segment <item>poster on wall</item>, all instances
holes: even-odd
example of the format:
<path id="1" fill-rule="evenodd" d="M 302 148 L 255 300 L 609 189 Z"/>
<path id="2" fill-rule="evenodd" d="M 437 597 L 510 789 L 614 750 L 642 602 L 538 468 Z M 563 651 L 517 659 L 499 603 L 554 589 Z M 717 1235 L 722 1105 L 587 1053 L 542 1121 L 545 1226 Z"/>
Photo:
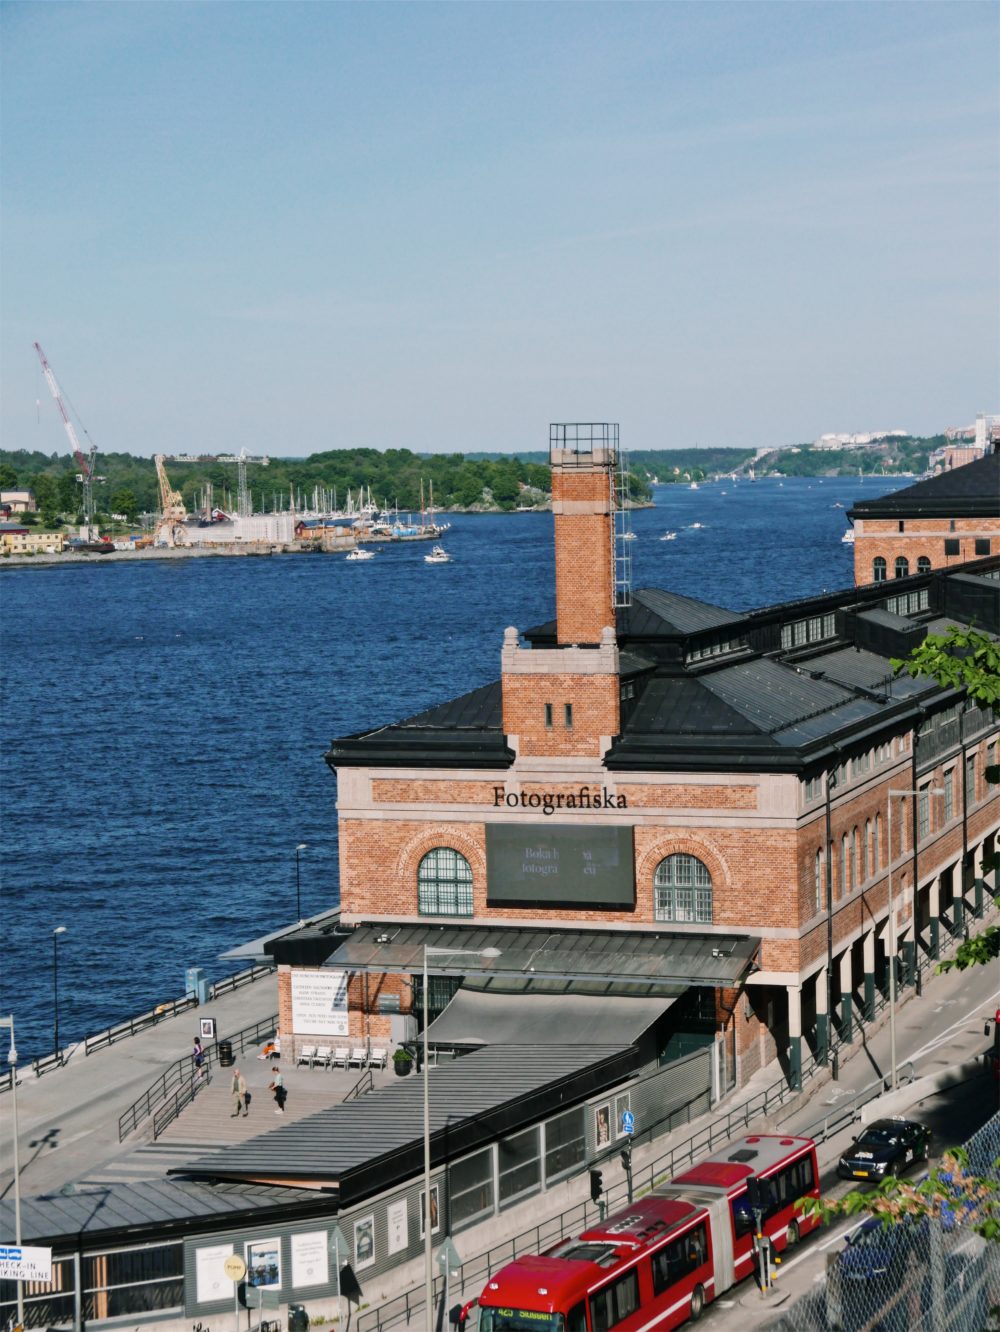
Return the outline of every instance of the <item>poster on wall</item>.
<path id="1" fill-rule="evenodd" d="M 436 1235 L 440 1230 L 439 1201 L 438 1185 L 431 1186 L 430 1198 L 431 1233 Z M 421 1191 L 419 1196 L 420 1214 L 420 1237 L 425 1238 L 425 1192 Z"/>
<path id="2" fill-rule="evenodd" d="M 610 1143 L 610 1103 L 595 1107 L 595 1141 L 597 1149 Z"/>
<path id="3" fill-rule="evenodd" d="M 292 1286 L 296 1288 L 328 1284 L 330 1278 L 327 1242 L 327 1231 L 320 1231 L 294 1234 L 290 1237 L 291 1257 L 291 1274 Z"/>
<path id="4" fill-rule="evenodd" d="M 292 970 L 291 975 L 292 1022 L 294 1032 L 311 1035 L 343 1036 L 348 1034 L 348 974 L 342 971 L 306 971 Z"/>
<path id="5" fill-rule="evenodd" d="M 355 1270 L 359 1270 L 372 1265 L 375 1261 L 374 1214 L 354 1221 Z"/>
<path id="6" fill-rule="evenodd" d="M 630 1112 L 630 1093 L 626 1093 L 617 1096 L 615 1100 L 615 1133 L 616 1139 L 630 1136 L 625 1130 L 623 1126 L 623 1119 L 626 1112 Z"/>
<path id="7" fill-rule="evenodd" d="M 387 1210 L 387 1253 L 391 1255 L 404 1251 L 408 1246 L 407 1221 L 407 1201 L 403 1199 L 390 1204 Z"/>
<path id="8" fill-rule="evenodd" d="M 245 1258 L 247 1266 L 246 1283 L 250 1286 L 277 1289 L 281 1287 L 281 1272 L 280 1239 L 274 1238 L 269 1240 L 247 1242 L 245 1249 Z"/>
<path id="9" fill-rule="evenodd" d="M 221 1244 L 197 1249 L 195 1255 L 196 1285 L 196 1299 L 200 1303 L 232 1298 L 232 1280 L 224 1274 L 224 1263 L 233 1253 L 232 1244 Z"/>

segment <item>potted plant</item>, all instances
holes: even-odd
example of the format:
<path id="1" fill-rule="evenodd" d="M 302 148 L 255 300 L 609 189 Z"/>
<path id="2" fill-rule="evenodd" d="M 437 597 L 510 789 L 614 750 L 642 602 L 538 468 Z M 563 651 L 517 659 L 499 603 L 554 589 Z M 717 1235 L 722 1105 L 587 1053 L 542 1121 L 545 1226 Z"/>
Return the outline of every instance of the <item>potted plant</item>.
<path id="1" fill-rule="evenodd" d="M 409 1074 L 413 1063 L 413 1054 L 403 1046 L 395 1050 L 392 1057 L 395 1072 L 397 1076 L 405 1076 Z"/>

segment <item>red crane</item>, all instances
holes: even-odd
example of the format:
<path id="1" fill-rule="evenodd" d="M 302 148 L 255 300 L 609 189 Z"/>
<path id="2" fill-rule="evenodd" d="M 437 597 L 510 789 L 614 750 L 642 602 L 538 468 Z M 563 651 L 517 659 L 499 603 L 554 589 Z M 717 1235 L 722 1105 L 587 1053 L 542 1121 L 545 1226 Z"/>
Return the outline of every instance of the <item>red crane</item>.
<path id="1" fill-rule="evenodd" d="M 91 444 L 89 456 L 85 456 L 73 424 L 66 410 L 57 381 L 40 344 L 35 342 L 34 347 L 39 358 L 42 370 L 61 417 L 68 436 L 73 454 L 81 470 L 77 477 L 83 488 L 83 511 L 88 540 L 93 540 L 96 534 L 93 529 L 94 507 L 93 484 L 96 478 L 94 466 L 97 453 L 96 445 Z"/>

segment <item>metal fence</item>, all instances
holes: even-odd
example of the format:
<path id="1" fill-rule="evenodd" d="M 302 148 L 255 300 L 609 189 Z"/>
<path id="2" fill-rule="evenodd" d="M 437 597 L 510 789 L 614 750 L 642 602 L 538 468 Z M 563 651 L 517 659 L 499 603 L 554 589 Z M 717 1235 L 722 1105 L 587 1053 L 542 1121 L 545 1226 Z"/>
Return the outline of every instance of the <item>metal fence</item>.
<path id="1" fill-rule="evenodd" d="M 191 1054 L 174 1062 L 119 1118 L 118 1127 L 119 1141 L 122 1141 L 150 1116 L 156 1114 L 159 1122 L 158 1135 L 195 1096 L 202 1082 L 196 1076 Z M 274 1035 L 277 1029 L 278 1015 L 275 1014 L 222 1040 L 206 1050 L 203 1065 L 209 1077 L 212 1068 L 217 1061 L 219 1044 L 228 1042 L 231 1046 L 234 1056 Z M 158 1113 L 167 1105 L 173 1105 L 173 1113 L 165 1118 Z"/>
<path id="2" fill-rule="evenodd" d="M 829 1256 L 826 1274 L 812 1290 L 765 1325 L 769 1332 L 940 1332 L 982 1332 L 991 1326 L 991 1312 L 1000 1302 L 1000 1245 L 985 1240 L 962 1222 L 959 1208 L 939 1218 L 914 1218 L 884 1227 L 879 1220 L 852 1231 L 851 1242 Z M 1000 1183 L 1000 1117 L 998 1113 L 966 1143 L 971 1174 Z"/>

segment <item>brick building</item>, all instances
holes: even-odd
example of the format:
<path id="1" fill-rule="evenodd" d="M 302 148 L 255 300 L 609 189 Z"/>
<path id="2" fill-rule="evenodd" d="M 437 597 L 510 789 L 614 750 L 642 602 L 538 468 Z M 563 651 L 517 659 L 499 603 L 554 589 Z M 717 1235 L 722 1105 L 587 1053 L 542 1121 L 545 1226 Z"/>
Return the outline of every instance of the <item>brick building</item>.
<path id="1" fill-rule="evenodd" d="M 856 503 L 847 515 L 854 525 L 855 582 L 860 586 L 956 565 L 1000 552 L 1000 452 L 994 452 L 892 494 Z"/>
<path id="2" fill-rule="evenodd" d="M 991 905 L 989 863 L 1000 821 L 1000 793 L 982 775 L 997 754 L 997 720 L 953 691 L 891 672 L 890 657 L 904 657 L 926 634 L 958 621 L 1000 633 L 1000 558 L 798 601 L 740 614 L 672 592 L 627 587 L 627 543 L 616 538 L 614 427 L 554 427 L 551 449 L 557 615 L 549 624 L 503 634 L 499 680 L 409 719 L 335 741 L 326 759 L 337 775 L 342 917 L 335 928 L 300 931 L 277 946 L 282 1036 L 292 1050 L 336 1035 L 381 1046 L 412 1036 L 422 1008 L 425 967 L 434 1042 L 461 1050 L 481 1045 L 506 1024 L 544 1038 L 543 1026 L 572 1026 L 577 1008 L 597 996 L 661 1002 L 656 1022 L 641 1024 L 659 1065 L 702 1049 L 717 1097 L 775 1059 L 797 1083 L 804 1057 L 826 1058 L 832 1040 L 851 1041 L 876 1011 L 893 951 L 903 985 Z M 896 921 L 889 923 L 890 871 Z"/>

